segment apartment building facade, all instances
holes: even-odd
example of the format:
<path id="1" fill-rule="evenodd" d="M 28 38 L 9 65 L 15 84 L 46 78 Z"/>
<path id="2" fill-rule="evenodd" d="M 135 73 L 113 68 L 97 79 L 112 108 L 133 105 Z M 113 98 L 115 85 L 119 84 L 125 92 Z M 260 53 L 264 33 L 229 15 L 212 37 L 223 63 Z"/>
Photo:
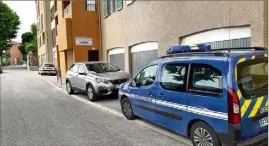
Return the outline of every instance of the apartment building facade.
<path id="1" fill-rule="evenodd" d="M 51 25 L 50 16 L 51 18 L 50 11 L 50 1 L 46 1 L 46 0 L 44 1 L 36 1 L 37 23 L 37 39 L 38 53 L 39 65 L 41 65 L 45 63 L 50 63 L 54 62 L 51 60 L 53 59 L 52 54 L 52 48 L 51 29 Z"/>
<path id="2" fill-rule="evenodd" d="M 98 2 L 93 0 L 87 1 L 88 0 L 80 1 L 61 1 L 51 2 L 50 6 L 52 15 L 51 20 L 52 20 L 50 26 L 51 26 L 53 50 L 53 59 L 62 73 L 62 78 L 65 79 L 65 74 L 66 72 L 74 62 L 96 61 L 100 59 L 100 51 L 99 20 L 98 22 L 99 13 Z"/>
<path id="3" fill-rule="evenodd" d="M 213 49 L 231 47 L 268 46 L 267 42 L 268 38 L 268 1 L 180 1 L 139 1 L 131 0 L 125 1 L 103 0 L 100 5 L 101 14 L 102 54 L 103 60 L 108 61 L 124 70 L 128 72 L 133 76 L 145 65 L 159 56 L 164 55 L 168 46 L 179 45 L 193 45 L 201 43 L 210 43 Z"/>

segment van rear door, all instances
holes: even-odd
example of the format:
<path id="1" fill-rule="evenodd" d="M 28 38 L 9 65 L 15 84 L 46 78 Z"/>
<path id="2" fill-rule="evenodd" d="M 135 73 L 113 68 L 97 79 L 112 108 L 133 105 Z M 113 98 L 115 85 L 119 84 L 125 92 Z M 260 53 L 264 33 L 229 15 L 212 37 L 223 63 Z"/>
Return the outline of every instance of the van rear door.
<path id="1" fill-rule="evenodd" d="M 237 94 L 240 101 L 241 123 L 241 128 L 242 130 L 241 135 L 242 141 L 249 138 L 254 137 L 268 131 L 268 109 L 267 111 L 268 103 L 268 57 L 261 57 L 257 58 L 253 57 L 249 60 L 245 60 L 241 62 L 239 58 L 239 60 L 236 68 L 237 72 L 236 78 L 237 78 L 236 86 L 238 87 Z"/>

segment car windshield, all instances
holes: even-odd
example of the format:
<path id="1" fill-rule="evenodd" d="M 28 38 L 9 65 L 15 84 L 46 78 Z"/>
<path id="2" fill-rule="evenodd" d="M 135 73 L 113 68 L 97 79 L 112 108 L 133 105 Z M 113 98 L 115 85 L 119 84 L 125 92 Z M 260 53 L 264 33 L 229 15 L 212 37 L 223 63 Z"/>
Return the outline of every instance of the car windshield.
<path id="1" fill-rule="evenodd" d="M 243 97 L 248 98 L 258 97 L 263 96 L 268 94 L 268 71 L 268 67 L 267 58 L 262 58 L 264 59 L 257 59 L 244 62 L 239 64 L 237 68 L 238 75 L 237 73 L 238 80 L 238 84 L 239 88 L 242 93 Z"/>
<path id="2" fill-rule="evenodd" d="M 54 67 L 54 65 L 52 64 L 44 64 L 44 67 Z"/>
<path id="3" fill-rule="evenodd" d="M 98 73 L 113 72 L 115 72 L 119 70 L 111 64 L 109 63 L 97 63 L 95 64 L 86 64 L 87 69 L 90 71 L 92 71 Z"/>

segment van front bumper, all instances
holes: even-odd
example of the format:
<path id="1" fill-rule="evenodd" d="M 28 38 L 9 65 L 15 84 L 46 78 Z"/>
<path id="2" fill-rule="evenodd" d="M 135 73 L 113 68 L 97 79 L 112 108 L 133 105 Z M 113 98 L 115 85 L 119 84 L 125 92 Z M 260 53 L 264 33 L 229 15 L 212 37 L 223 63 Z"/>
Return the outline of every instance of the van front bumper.
<path id="1" fill-rule="evenodd" d="M 222 145 L 223 146 L 268 146 L 268 132 L 261 134 L 255 137 L 250 138 L 243 141 L 239 139 L 241 139 L 241 125 L 239 124 L 235 125 L 229 125 L 229 130 L 228 134 L 221 133 L 217 133 L 217 135 Z"/>

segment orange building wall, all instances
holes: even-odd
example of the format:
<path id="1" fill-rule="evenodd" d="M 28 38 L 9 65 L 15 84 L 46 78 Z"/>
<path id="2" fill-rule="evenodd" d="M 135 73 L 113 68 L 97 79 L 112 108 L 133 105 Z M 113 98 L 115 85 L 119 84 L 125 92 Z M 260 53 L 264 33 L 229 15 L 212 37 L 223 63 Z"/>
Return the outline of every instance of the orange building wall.
<path id="1" fill-rule="evenodd" d="M 85 1 L 70 1 L 71 5 L 71 11 L 67 15 L 63 17 L 64 6 L 63 5 L 64 1 L 57 1 L 57 8 L 58 22 L 57 31 L 58 35 L 56 37 L 56 44 L 58 47 L 59 55 L 58 59 L 60 63 L 59 63 L 62 73 L 63 79 L 65 79 L 65 75 L 67 68 L 67 50 L 73 50 L 73 62 L 83 62 L 88 61 L 88 50 L 100 50 L 99 28 L 98 15 L 98 4 L 96 4 L 96 12 L 91 12 L 86 10 Z M 75 37 L 85 37 L 92 38 L 92 46 L 77 46 L 75 43 Z M 99 59 L 101 55 L 99 51 Z"/>
<path id="2" fill-rule="evenodd" d="M 60 67 L 62 78 L 64 81 L 66 78 L 66 70 L 67 72 L 66 67 L 66 61 L 65 52 L 59 52 L 60 60 L 59 58 L 60 62 L 59 65 L 60 63 Z"/>
<path id="3" fill-rule="evenodd" d="M 96 11 L 94 12 L 86 11 L 85 5 L 85 1 L 72 1 L 72 9 L 73 7 L 72 14 L 72 19 L 74 23 L 73 22 L 72 29 L 72 33 L 74 37 L 73 41 L 74 55 L 74 61 L 77 62 L 88 61 L 88 50 L 100 50 L 99 30 L 98 17 L 98 5 L 96 5 Z M 75 41 L 75 36 L 78 37 L 88 37 L 92 38 L 92 46 L 76 46 Z M 101 56 L 100 53 L 99 56 Z"/>

